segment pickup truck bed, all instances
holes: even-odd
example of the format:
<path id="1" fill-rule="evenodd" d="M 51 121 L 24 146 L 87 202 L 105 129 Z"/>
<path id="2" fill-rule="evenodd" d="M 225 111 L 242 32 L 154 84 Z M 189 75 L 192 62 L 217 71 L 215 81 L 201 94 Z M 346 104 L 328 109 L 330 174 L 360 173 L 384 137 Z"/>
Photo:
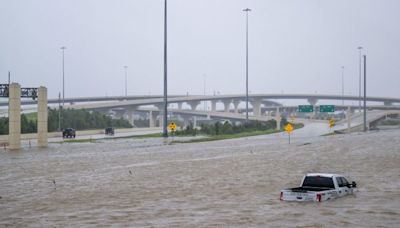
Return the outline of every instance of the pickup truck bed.
<path id="1" fill-rule="evenodd" d="M 294 192 L 309 192 L 307 191 L 317 192 L 329 190 L 333 190 L 335 188 L 326 188 L 310 187 L 299 187 L 295 188 L 290 188 L 285 190 L 290 190 Z"/>

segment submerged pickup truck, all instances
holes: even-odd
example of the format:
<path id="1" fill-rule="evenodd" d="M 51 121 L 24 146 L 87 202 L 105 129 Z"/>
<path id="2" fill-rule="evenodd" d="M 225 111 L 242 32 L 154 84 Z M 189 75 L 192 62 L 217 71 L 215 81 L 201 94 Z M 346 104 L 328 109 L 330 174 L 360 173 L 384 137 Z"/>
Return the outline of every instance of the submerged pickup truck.
<path id="1" fill-rule="evenodd" d="M 345 177 L 335 174 L 315 173 L 311 173 L 304 176 L 300 187 L 283 189 L 280 194 L 280 200 L 287 201 L 312 201 L 319 202 L 333 199 L 337 198 L 342 197 L 349 194 L 353 194 L 356 190 L 357 185 L 354 181 L 350 184 Z"/>

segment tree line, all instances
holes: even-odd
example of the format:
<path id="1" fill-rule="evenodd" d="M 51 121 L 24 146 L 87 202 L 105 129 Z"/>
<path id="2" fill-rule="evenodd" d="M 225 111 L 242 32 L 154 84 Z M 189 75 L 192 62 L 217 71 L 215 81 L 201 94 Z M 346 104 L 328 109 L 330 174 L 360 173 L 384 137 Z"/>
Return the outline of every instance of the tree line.
<path id="1" fill-rule="evenodd" d="M 263 122 L 257 121 L 250 121 L 246 123 L 236 125 L 231 123 L 230 121 L 221 122 L 219 121 L 213 124 L 201 124 L 200 129 L 194 128 L 192 123 L 191 123 L 183 129 L 175 132 L 176 135 L 195 135 L 199 134 L 212 135 L 227 135 L 240 133 L 244 132 L 261 131 L 276 129 L 277 125 L 276 121 L 272 119 L 268 121 Z M 282 118 L 281 123 L 281 127 L 287 124 L 286 118 Z"/>

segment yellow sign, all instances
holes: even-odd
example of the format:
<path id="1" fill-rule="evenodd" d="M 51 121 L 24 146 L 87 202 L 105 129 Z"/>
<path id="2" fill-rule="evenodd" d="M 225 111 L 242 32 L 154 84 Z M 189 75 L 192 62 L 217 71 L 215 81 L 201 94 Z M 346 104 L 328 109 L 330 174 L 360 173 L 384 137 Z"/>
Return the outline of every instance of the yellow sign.
<path id="1" fill-rule="evenodd" d="M 329 122 L 329 127 L 331 128 L 335 126 L 335 120 L 334 119 L 330 119 Z"/>
<path id="2" fill-rule="evenodd" d="M 293 124 L 288 123 L 284 128 L 284 129 L 289 135 L 293 130 L 294 129 L 292 125 Z"/>
<path id="3" fill-rule="evenodd" d="M 172 130 L 170 131 L 175 131 L 177 127 L 177 125 L 173 122 L 172 122 L 168 125 L 168 129 Z"/>

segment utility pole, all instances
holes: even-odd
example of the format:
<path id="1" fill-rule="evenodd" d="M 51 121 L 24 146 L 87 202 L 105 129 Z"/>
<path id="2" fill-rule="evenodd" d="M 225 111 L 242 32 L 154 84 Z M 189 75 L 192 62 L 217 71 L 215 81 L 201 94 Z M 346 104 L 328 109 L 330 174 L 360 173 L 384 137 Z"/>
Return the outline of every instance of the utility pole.
<path id="1" fill-rule="evenodd" d="M 344 106 L 344 66 L 342 66 L 342 106 Z"/>
<path id="2" fill-rule="evenodd" d="M 125 97 L 127 100 L 127 67 L 129 66 L 124 66 L 125 76 Z"/>
<path id="3" fill-rule="evenodd" d="M 10 83 L 11 78 L 10 71 L 8 71 L 8 85 L 10 85 L 11 81 Z"/>
<path id="4" fill-rule="evenodd" d="M 248 116 L 248 104 L 249 100 L 248 95 L 248 13 L 252 10 L 248 8 L 247 8 L 242 11 L 246 12 L 246 121 L 247 123 L 249 119 Z"/>
<path id="5" fill-rule="evenodd" d="M 164 102 L 163 129 L 163 137 L 168 137 L 167 124 L 168 118 L 167 120 L 168 109 L 167 90 L 167 0 L 165 0 L 164 3 L 165 7 L 164 5 Z"/>
<path id="6" fill-rule="evenodd" d="M 62 89 L 63 97 L 63 101 L 62 103 L 64 107 L 65 103 L 65 76 L 64 61 L 64 52 L 66 48 L 64 45 L 62 48 L 61 46 L 62 54 L 62 76 L 63 74 L 62 81 L 62 85 L 63 83 L 62 87 L 63 87 Z"/>
<path id="7" fill-rule="evenodd" d="M 367 130 L 366 111 L 366 55 L 362 56 L 364 57 L 364 114 L 363 112 L 364 132 L 368 131 Z"/>
<path id="8" fill-rule="evenodd" d="M 362 70 L 362 58 L 361 54 L 363 47 L 359 46 L 358 48 L 359 52 L 359 112 L 361 112 L 361 86 Z"/>
<path id="9" fill-rule="evenodd" d="M 205 98 L 206 92 L 206 76 L 204 73 L 203 78 L 203 94 Z M 206 105 L 207 105 L 206 101 L 204 101 L 204 111 L 206 111 Z"/>
<path id="10" fill-rule="evenodd" d="M 61 94 L 59 91 L 58 101 L 59 105 L 58 112 L 58 131 L 61 131 Z"/>

